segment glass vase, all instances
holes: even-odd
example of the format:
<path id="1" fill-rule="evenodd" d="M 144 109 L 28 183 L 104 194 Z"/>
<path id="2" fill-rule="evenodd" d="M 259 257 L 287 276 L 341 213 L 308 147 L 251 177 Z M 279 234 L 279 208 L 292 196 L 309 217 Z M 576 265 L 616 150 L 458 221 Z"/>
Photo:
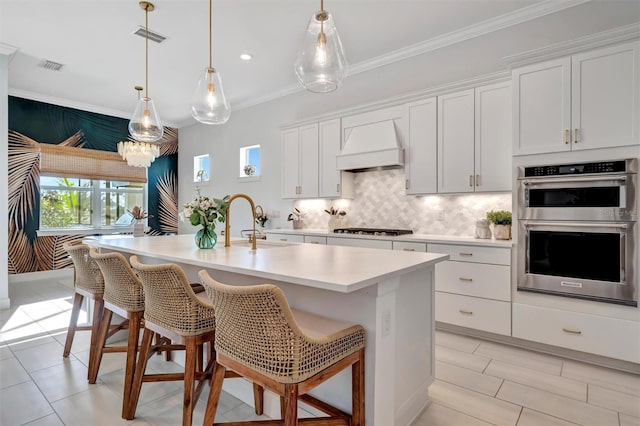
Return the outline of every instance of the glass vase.
<path id="1" fill-rule="evenodd" d="M 198 248 L 203 249 L 210 249 L 214 247 L 217 241 L 217 235 L 213 228 L 206 226 L 197 231 L 195 237 L 195 241 Z"/>

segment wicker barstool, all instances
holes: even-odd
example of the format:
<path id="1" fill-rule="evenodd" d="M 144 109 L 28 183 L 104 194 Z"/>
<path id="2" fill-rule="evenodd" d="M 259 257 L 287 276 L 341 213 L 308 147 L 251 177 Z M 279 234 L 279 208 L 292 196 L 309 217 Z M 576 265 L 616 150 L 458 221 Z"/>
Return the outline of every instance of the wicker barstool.
<path id="1" fill-rule="evenodd" d="M 225 370 L 232 369 L 255 383 L 259 383 L 280 396 L 282 424 L 289 426 L 298 425 L 297 412 L 298 399 L 331 416 L 314 419 L 305 419 L 305 423 L 337 424 L 365 426 L 364 355 L 367 333 L 361 325 L 351 325 L 290 308 L 284 294 L 277 286 L 268 284 L 252 286 L 229 286 L 213 280 L 206 271 L 199 271 L 200 278 L 214 306 L 217 329 L 215 345 L 217 358 L 212 386 L 205 414 L 204 425 L 211 425 L 214 421 Z M 351 415 L 311 396 L 307 392 L 348 367 L 352 367 L 352 411 Z M 235 425 L 256 423 L 252 422 L 236 422 Z"/>
<path id="2" fill-rule="evenodd" d="M 145 309 L 144 313 L 145 327 L 135 372 L 131 395 L 131 402 L 126 418 L 133 419 L 143 382 L 175 380 L 184 380 L 183 425 L 191 425 L 193 412 L 204 384 L 211 378 L 215 360 L 213 343 L 215 338 L 215 319 L 213 309 L 203 292 L 201 298 L 197 297 L 183 270 L 176 264 L 145 265 L 139 262 L 137 256 L 133 256 L 129 259 L 133 268 L 142 282 L 145 296 Z M 183 374 L 145 374 L 147 361 L 151 354 L 151 342 L 154 332 L 171 339 L 175 344 L 165 346 L 171 349 L 186 349 L 185 362 L 185 370 Z M 256 402 L 256 414 L 262 414 L 263 389 L 254 384 L 254 398 Z M 207 366 L 203 369 L 203 347 L 207 342 L 209 347 L 207 354 Z M 239 377 L 236 373 L 230 372 L 225 377 Z"/>

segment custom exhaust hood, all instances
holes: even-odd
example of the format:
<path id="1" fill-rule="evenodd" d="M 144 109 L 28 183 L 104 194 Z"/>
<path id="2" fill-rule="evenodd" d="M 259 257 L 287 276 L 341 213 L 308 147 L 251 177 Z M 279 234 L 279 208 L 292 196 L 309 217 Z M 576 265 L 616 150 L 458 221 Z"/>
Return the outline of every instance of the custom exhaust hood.
<path id="1" fill-rule="evenodd" d="M 404 152 L 393 120 L 386 120 L 353 127 L 344 130 L 344 145 L 336 160 L 338 170 L 348 170 L 353 171 L 376 168 L 396 168 L 404 166 Z"/>

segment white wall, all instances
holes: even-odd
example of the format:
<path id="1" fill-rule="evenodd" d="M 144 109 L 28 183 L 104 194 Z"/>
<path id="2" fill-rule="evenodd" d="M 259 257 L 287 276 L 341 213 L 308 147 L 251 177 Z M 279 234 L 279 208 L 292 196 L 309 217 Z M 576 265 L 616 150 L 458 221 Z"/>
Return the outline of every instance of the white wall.
<path id="1" fill-rule="evenodd" d="M 9 56 L 0 53 L 0 231 L 0 253 L 4 253 L 0 257 L 0 309 L 7 309 L 10 305 L 10 301 L 8 291 L 8 266 L 7 262 L 8 244 L 7 229 L 8 231 L 8 126 L 8 76 Z"/>

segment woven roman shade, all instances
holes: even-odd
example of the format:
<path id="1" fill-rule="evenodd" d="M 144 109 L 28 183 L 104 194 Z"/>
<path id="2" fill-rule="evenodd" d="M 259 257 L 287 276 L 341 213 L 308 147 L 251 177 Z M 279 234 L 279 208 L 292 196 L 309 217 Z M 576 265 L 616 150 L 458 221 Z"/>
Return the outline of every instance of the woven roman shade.
<path id="1" fill-rule="evenodd" d="M 42 175 L 46 175 L 93 179 L 112 180 L 147 183 L 146 168 L 132 167 L 116 153 L 111 152 L 41 143 L 40 146 L 41 150 L 40 163 L 40 171 Z"/>

